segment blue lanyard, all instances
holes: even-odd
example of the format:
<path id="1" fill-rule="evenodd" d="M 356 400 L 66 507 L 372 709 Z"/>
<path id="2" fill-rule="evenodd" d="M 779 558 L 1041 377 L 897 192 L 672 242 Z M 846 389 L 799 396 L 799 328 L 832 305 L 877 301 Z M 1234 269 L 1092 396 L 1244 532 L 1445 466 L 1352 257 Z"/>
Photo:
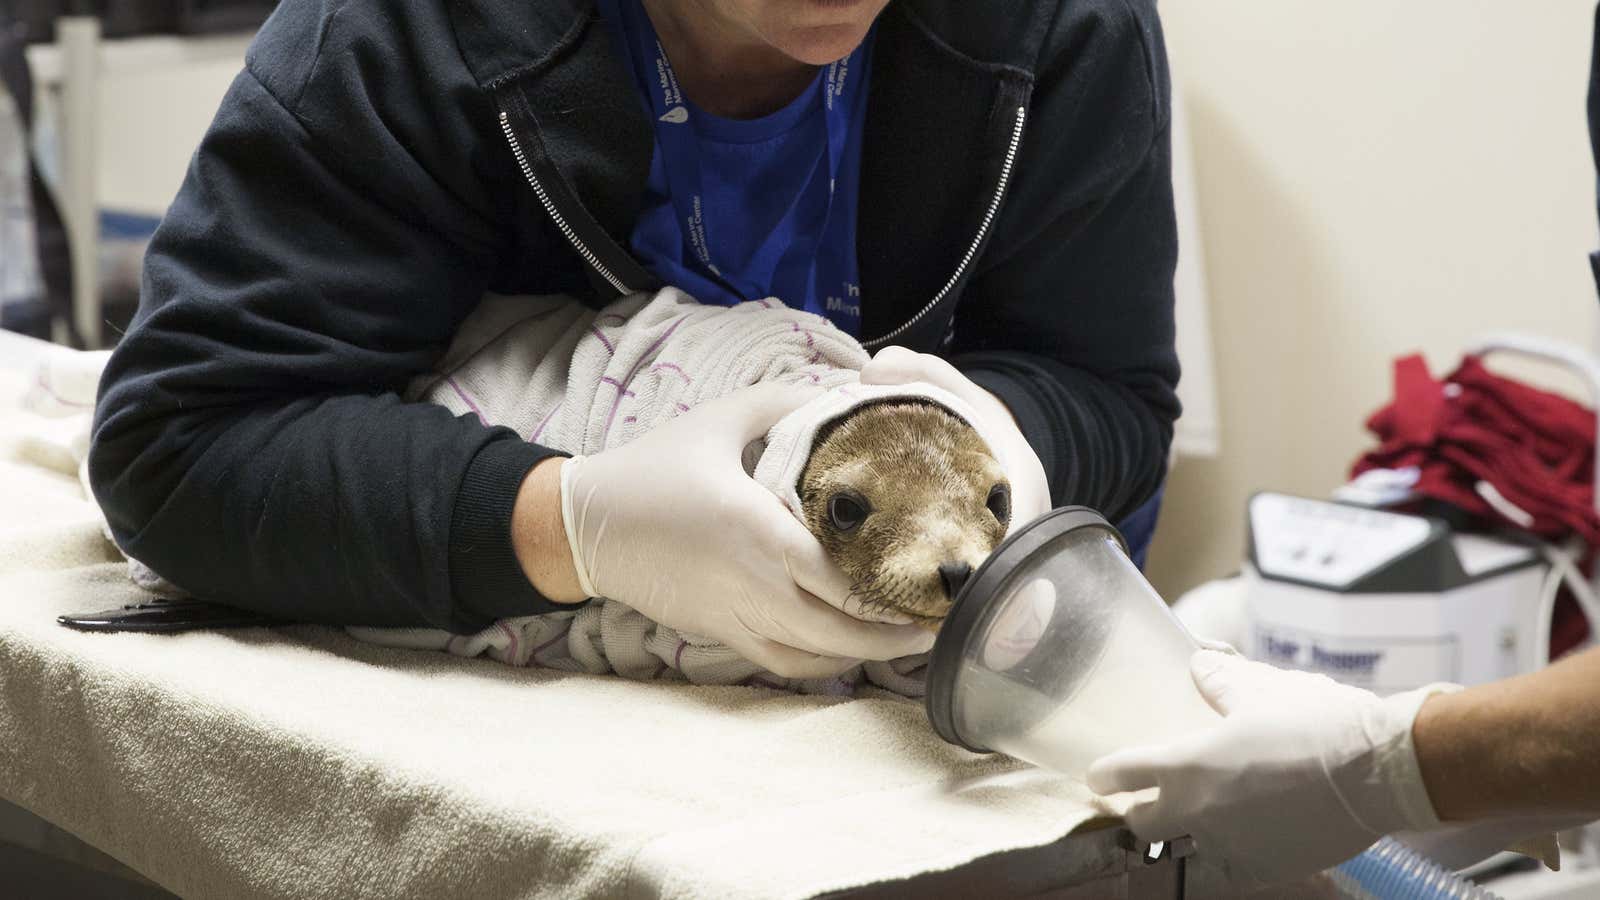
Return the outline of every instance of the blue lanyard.
<path id="1" fill-rule="evenodd" d="M 710 221 L 703 203 L 701 157 L 692 117 L 698 113 L 683 94 L 673 68 L 639 0 L 599 0 L 604 15 L 620 27 L 629 45 L 628 63 L 644 93 L 655 125 L 657 144 L 687 261 L 725 286 L 739 299 L 750 300 L 766 296 L 769 286 L 759 279 L 771 276 L 796 238 L 796 215 L 793 207 L 764 239 L 750 261 L 748 273 L 720 271 L 713 258 L 717 222 Z M 828 208 L 815 238 L 816 249 L 806 296 L 780 297 L 784 302 L 837 318 L 832 312 L 847 308 L 859 322 L 859 285 L 855 247 L 855 179 L 841 183 L 842 165 L 852 134 L 859 139 L 866 106 L 864 89 L 872 44 L 871 35 L 849 56 L 825 67 L 818 77 L 827 141 Z M 701 297 L 702 301 L 715 302 L 718 298 Z"/>

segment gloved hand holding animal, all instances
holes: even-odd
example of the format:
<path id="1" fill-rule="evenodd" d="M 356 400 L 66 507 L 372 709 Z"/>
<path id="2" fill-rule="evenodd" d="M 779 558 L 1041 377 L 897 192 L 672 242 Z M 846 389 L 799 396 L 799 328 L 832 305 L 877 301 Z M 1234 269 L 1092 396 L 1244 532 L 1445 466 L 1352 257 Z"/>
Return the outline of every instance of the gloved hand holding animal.
<path id="1" fill-rule="evenodd" d="M 490 298 L 462 329 L 435 376 L 418 380 L 409 393 L 575 455 L 559 464 L 561 524 L 579 591 L 572 598 L 605 598 L 574 611 L 506 619 L 472 637 L 425 629 L 350 629 L 362 639 L 590 672 L 614 671 L 631 678 L 682 677 L 698 683 L 755 683 L 813 691 L 846 691 L 863 678 L 903 694 L 919 695 L 921 659 L 961 584 L 1003 538 L 1010 523 L 1049 508 L 1042 468 L 1000 403 L 939 360 L 947 372 L 898 347 L 871 360 L 858 343 L 821 317 L 768 301 L 708 307 L 672 289 L 622 299 L 598 313 L 561 298 Z M 681 551 L 686 545 L 705 547 L 723 566 Z"/>

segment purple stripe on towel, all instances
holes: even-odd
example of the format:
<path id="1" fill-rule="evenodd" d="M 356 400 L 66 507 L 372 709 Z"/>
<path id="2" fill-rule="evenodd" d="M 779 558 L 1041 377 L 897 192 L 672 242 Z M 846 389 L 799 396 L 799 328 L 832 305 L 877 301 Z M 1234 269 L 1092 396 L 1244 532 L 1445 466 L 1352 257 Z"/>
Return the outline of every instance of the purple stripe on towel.
<path id="1" fill-rule="evenodd" d="M 619 382 L 615 379 L 608 376 L 603 376 L 600 381 L 611 385 L 618 389 L 623 397 L 634 397 L 635 393 L 626 388 Z"/>
<path id="2" fill-rule="evenodd" d="M 631 384 L 633 378 L 651 357 L 654 352 L 688 319 L 690 315 L 686 314 L 676 320 L 644 351 L 623 380 L 622 384 Z M 607 422 L 602 434 L 601 443 L 603 447 L 625 392 L 620 391 L 608 415 Z M 603 376 L 602 381 L 607 380 Z"/>
<path id="3" fill-rule="evenodd" d="M 542 433 L 557 411 L 560 409 L 565 400 L 558 402 L 539 424 L 529 439 L 530 442 L 537 441 Z"/>
<path id="4" fill-rule="evenodd" d="M 793 331 L 801 333 L 805 336 L 807 347 L 813 351 L 808 360 L 808 364 L 817 364 L 821 359 L 821 352 L 815 346 L 813 333 L 808 329 L 802 329 L 798 322 L 792 322 L 791 325 Z"/>
<path id="5" fill-rule="evenodd" d="M 686 314 L 680 317 L 659 337 L 646 349 L 625 380 L 630 383 L 633 377 L 657 349 L 690 317 Z"/>
<path id="6" fill-rule="evenodd" d="M 519 646 L 519 641 L 512 629 L 505 625 L 503 621 L 496 621 L 496 625 L 508 638 L 510 642 L 510 646 L 507 655 L 509 660 L 514 665 L 524 665 L 525 661 L 521 663 L 515 662 L 518 657 L 517 651 Z"/>
<path id="7" fill-rule="evenodd" d="M 66 406 L 85 408 L 92 408 L 95 404 L 91 402 L 82 402 L 69 399 L 63 396 L 55 390 L 49 379 L 45 370 L 41 369 L 36 376 L 36 385 L 55 401 Z"/>
<path id="8" fill-rule="evenodd" d="M 688 645 L 686 641 L 680 639 L 674 655 L 674 659 L 673 668 L 681 670 L 681 658 L 682 654 Z"/>
<path id="9" fill-rule="evenodd" d="M 657 363 L 651 367 L 651 371 L 663 369 L 668 369 L 678 374 L 686 384 L 691 384 L 692 380 L 684 371 L 681 367 L 674 363 L 667 362 L 665 363 Z"/>
<path id="10" fill-rule="evenodd" d="M 477 405 L 454 379 L 453 376 L 447 376 L 445 380 L 459 396 L 469 407 L 477 417 L 481 424 L 488 425 L 487 420 Z"/>
<path id="11" fill-rule="evenodd" d="M 589 330 L 595 336 L 600 339 L 609 353 L 615 354 L 615 347 L 600 330 L 597 326 L 591 326 Z"/>
<path id="12" fill-rule="evenodd" d="M 570 623 L 567 628 L 562 629 L 556 636 L 535 648 L 530 656 L 534 656 L 553 646 L 567 637 L 570 630 Z"/>

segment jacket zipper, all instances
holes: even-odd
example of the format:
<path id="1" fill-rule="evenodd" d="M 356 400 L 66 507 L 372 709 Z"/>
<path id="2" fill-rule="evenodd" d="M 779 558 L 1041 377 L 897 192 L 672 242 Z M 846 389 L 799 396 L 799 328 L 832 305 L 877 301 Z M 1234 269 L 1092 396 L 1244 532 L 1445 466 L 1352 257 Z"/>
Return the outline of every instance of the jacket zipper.
<path id="1" fill-rule="evenodd" d="M 920 310 L 902 325 L 881 337 L 862 342 L 863 347 L 869 349 L 878 347 L 894 339 L 909 329 L 939 305 L 961 280 L 983 243 L 1005 195 L 1025 126 L 1026 107 L 1018 106 L 1012 133 L 995 191 L 972 241 L 953 273 L 938 293 Z"/>
<path id="2" fill-rule="evenodd" d="M 499 115 L 500 127 L 526 180 L 530 185 L 553 222 L 582 258 L 622 296 L 633 292 L 609 269 L 577 234 L 556 206 L 533 171 L 518 140 L 515 135 L 506 112 L 502 111 Z"/>
<path id="3" fill-rule="evenodd" d="M 1026 123 L 1026 107 L 1019 106 L 995 191 L 973 238 L 953 273 L 936 295 L 921 309 L 903 324 L 881 337 L 861 342 L 864 348 L 870 349 L 883 345 L 907 331 L 939 305 L 962 279 L 982 245 L 1005 196 Z M 619 293 L 625 295 L 633 292 L 595 254 L 569 224 L 551 199 L 533 171 L 511 126 L 508 114 L 502 110 L 499 116 L 500 127 L 524 176 L 553 222 L 583 259 Z"/>

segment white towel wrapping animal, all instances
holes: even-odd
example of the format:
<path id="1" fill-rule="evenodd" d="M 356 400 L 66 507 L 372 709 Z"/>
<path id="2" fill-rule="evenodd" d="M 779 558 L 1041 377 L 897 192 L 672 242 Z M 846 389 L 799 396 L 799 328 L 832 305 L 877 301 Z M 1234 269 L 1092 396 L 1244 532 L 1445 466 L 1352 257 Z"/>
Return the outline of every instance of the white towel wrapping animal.
<path id="1" fill-rule="evenodd" d="M 863 403 L 894 397 L 931 398 L 970 423 L 977 420 L 960 400 L 929 385 L 863 386 L 857 372 L 870 358 L 858 343 L 823 318 L 767 299 L 729 307 L 703 306 L 682 292 L 670 288 L 653 295 L 637 293 L 596 312 L 564 297 L 488 297 L 464 324 L 435 375 L 414 382 L 407 397 L 439 403 L 460 414 L 475 414 L 486 424 L 510 426 L 526 439 L 574 454 L 593 454 L 625 443 L 698 404 L 754 384 L 774 381 L 816 384 L 831 390 L 780 421 L 746 456 L 746 468 L 800 516 L 796 485 L 819 427 Z M 597 600 L 579 610 L 500 620 L 477 634 L 461 636 L 434 629 L 350 628 L 356 638 L 394 646 L 446 650 L 464 656 L 484 655 L 512 665 L 619 674 L 632 679 L 673 678 L 700 684 L 750 684 L 815 693 L 850 693 L 862 679 L 906 696 L 921 696 L 924 656 L 859 666 L 836 679 L 790 680 L 765 671 L 714 641 L 659 625 L 617 601 Z M 864 611 L 847 604 L 845 612 L 864 618 Z"/>

